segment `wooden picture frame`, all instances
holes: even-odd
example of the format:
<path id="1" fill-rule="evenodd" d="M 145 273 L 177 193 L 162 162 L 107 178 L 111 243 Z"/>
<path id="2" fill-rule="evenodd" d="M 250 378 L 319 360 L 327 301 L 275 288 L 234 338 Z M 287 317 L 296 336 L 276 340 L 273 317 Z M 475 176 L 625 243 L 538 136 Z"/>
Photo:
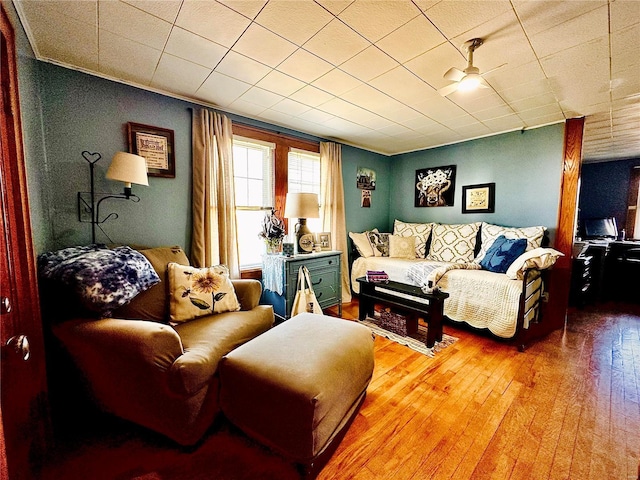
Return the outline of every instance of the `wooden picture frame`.
<path id="1" fill-rule="evenodd" d="M 321 251 L 332 251 L 331 236 L 331 232 L 321 232 L 315 234 L 314 242 L 321 245 Z"/>
<path id="2" fill-rule="evenodd" d="M 462 211 L 463 214 L 470 213 L 495 213 L 495 183 L 486 183 L 484 184 L 480 184 L 463 186 Z"/>
<path id="3" fill-rule="evenodd" d="M 175 178 L 174 132 L 173 130 L 130 122 L 127 124 L 128 136 L 128 142 L 129 152 L 144 157 L 147 162 L 147 172 L 148 176 L 169 178 Z"/>

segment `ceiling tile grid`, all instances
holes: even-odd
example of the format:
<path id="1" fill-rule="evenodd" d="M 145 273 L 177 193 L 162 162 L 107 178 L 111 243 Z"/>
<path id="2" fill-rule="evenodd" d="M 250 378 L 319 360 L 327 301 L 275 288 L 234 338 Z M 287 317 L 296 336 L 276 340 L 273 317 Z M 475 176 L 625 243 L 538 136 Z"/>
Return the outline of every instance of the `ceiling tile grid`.
<path id="1" fill-rule="evenodd" d="M 640 37 L 640 2 L 623 0 L 116 0 L 13 0 L 34 52 L 39 59 L 315 135 L 389 155 L 564 121 L 573 117 L 586 116 L 584 161 L 599 161 L 640 156 L 640 56 L 636 53 Z M 437 90 L 452 83 L 443 76 L 451 67 L 464 71 L 468 60 L 466 41 L 480 37 L 483 42 L 473 53 L 473 66 L 479 68 L 487 88 L 441 96 Z"/>

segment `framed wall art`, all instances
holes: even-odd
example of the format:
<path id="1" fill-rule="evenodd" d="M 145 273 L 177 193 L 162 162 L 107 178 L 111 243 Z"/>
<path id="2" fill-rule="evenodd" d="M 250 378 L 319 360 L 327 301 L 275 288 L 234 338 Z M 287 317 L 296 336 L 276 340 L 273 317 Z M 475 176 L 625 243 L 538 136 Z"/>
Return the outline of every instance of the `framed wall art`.
<path id="1" fill-rule="evenodd" d="M 174 130 L 129 122 L 128 125 L 128 136 L 129 152 L 144 157 L 147 163 L 147 170 L 148 176 L 171 178 L 175 178 L 174 134 Z"/>
<path id="2" fill-rule="evenodd" d="M 450 206 L 454 205 L 456 165 L 431 168 L 427 168 L 416 170 L 415 185 L 415 207 L 429 207 Z"/>
<path id="3" fill-rule="evenodd" d="M 484 184 L 480 184 L 464 186 L 463 187 L 462 213 L 494 213 L 495 209 L 495 183 L 488 183 Z"/>
<path id="4" fill-rule="evenodd" d="M 373 170 L 368 168 L 358 167 L 357 172 L 357 188 L 364 190 L 375 190 L 376 182 L 376 172 Z"/>

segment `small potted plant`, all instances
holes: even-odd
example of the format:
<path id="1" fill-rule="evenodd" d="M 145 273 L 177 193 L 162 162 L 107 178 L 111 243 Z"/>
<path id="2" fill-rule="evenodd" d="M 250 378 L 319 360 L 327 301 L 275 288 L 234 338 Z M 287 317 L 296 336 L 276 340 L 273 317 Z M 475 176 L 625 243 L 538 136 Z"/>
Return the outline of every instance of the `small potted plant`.
<path id="1" fill-rule="evenodd" d="M 266 245 L 268 254 L 279 254 L 282 250 L 282 245 L 285 234 L 285 228 L 284 221 L 276 215 L 276 211 L 272 207 L 271 212 L 266 214 L 262 224 L 262 230 L 258 235 L 264 240 Z"/>

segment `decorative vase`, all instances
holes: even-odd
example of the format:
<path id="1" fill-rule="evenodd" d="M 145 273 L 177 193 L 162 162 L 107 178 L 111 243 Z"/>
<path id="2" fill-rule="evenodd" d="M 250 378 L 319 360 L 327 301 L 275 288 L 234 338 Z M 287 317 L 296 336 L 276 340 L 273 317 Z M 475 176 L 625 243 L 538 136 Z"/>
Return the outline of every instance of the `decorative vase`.
<path id="1" fill-rule="evenodd" d="M 281 237 L 276 239 L 269 239 L 265 240 L 267 254 L 280 254 L 282 251 L 282 241 Z"/>

